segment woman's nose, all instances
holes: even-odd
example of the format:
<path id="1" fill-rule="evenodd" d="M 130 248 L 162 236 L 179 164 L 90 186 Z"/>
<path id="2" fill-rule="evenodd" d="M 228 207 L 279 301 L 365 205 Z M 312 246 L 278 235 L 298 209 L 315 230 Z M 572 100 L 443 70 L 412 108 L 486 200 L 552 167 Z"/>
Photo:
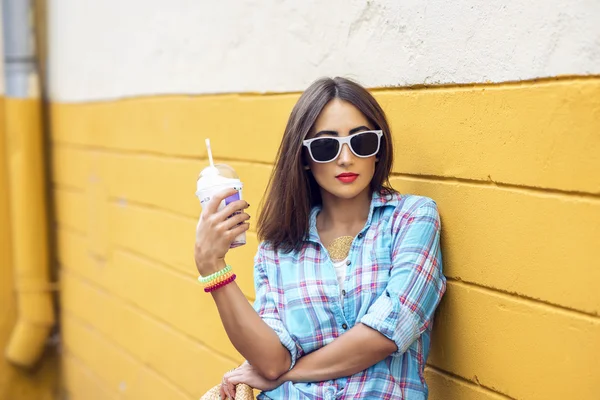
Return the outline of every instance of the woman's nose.
<path id="1" fill-rule="evenodd" d="M 338 158 L 338 164 L 345 165 L 352 163 L 354 155 L 350 149 L 348 144 L 343 144 L 342 147 L 340 154 Z"/>

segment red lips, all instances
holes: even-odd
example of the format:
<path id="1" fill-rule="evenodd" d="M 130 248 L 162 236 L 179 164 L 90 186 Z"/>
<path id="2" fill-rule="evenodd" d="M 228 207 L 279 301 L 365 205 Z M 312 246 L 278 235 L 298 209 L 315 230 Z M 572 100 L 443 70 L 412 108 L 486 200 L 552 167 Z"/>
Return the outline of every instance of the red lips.
<path id="1" fill-rule="evenodd" d="M 336 176 L 337 179 L 344 183 L 351 183 L 355 181 L 357 179 L 359 175 L 354 173 L 343 173 Z"/>

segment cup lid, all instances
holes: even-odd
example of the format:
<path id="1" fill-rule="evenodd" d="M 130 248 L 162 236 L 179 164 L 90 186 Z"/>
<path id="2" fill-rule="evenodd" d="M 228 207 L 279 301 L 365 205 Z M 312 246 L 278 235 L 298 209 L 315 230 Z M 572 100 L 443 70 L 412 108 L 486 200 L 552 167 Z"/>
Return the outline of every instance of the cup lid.
<path id="1" fill-rule="evenodd" d="M 209 166 L 203 169 L 201 172 L 197 182 L 197 193 L 207 188 L 235 183 L 239 183 L 239 178 L 234 169 L 225 164 L 217 164 L 214 166 Z"/>

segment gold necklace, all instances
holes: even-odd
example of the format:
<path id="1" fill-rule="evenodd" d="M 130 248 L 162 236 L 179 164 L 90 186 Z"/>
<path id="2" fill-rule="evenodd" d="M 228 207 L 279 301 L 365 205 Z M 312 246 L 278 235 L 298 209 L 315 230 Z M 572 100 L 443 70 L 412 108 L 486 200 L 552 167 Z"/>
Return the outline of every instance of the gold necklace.
<path id="1" fill-rule="evenodd" d="M 344 260 L 348 256 L 354 237 L 352 236 L 342 236 L 333 240 L 326 248 L 333 262 L 338 262 Z"/>

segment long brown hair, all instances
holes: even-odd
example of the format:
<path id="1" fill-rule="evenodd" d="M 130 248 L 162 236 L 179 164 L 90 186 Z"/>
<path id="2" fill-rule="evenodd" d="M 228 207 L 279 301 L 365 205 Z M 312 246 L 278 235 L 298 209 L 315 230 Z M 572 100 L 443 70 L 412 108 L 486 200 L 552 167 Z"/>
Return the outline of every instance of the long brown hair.
<path id="1" fill-rule="evenodd" d="M 381 191 L 388 194 L 394 192 L 389 183 L 389 177 L 393 162 L 393 150 L 390 130 L 384 112 L 371 94 L 360 85 L 345 78 L 338 77 L 318 79 L 305 90 L 292 110 L 278 152 L 268 186 L 267 196 L 263 201 L 262 211 L 258 219 L 258 238 L 268 242 L 278 249 L 286 251 L 298 250 L 309 234 L 309 215 L 313 206 L 321 203 L 321 194 L 320 189 L 311 172 L 304 169 L 306 162 L 306 154 L 303 149 L 302 142 L 313 128 L 316 120 L 326 104 L 336 98 L 349 102 L 362 112 L 375 129 L 383 131 L 384 137 L 382 141 L 374 174 L 370 184 L 371 191 Z"/>

